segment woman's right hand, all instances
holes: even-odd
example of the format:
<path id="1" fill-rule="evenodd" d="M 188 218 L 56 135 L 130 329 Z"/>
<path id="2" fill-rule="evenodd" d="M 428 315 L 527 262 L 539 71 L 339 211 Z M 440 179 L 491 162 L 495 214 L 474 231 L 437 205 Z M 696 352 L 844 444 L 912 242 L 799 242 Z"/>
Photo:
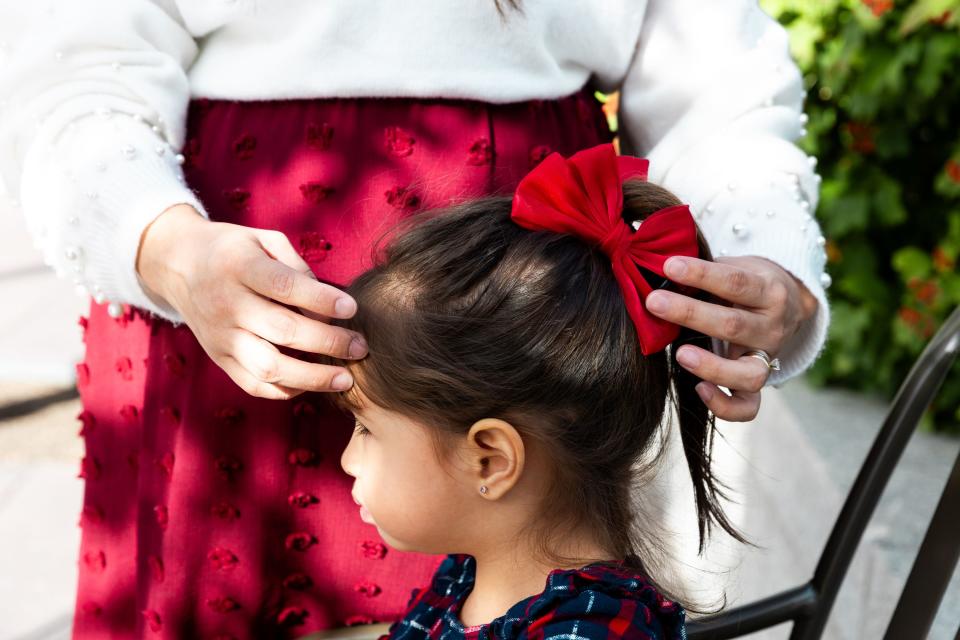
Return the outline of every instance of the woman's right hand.
<path id="1" fill-rule="evenodd" d="M 305 391 L 337 391 L 351 388 L 354 380 L 346 368 L 308 362 L 281 353 L 275 344 L 349 360 L 361 358 L 367 354 L 367 344 L 358 333 L 328 324 L 330 318 L 350 318 L 356 311 L 356 302 L 347 294 L 330 285 L 319 282 L 282 232 L 206 220 L 191 205 L 181 204 L 168 208 L 144 230 L 136 264 L 138 273 L 150 297 L 164 302 L 179 312 L 208 355 L 244 390 L 257 397 L 286 400 Z M 309 316 L 299 314 L 283 305 L 295 306 Z"/>

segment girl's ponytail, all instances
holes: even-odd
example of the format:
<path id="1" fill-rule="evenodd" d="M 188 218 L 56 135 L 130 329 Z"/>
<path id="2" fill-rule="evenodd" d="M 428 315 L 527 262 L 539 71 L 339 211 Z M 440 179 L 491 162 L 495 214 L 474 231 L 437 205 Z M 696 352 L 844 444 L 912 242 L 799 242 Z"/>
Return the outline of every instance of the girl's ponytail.
<path id="1" fill-rule="evenodd" d="M 694 388 L 702 380 L 680 365 L 676 359 L 677 350 L 684 344 L 693 344 L 709 351 L 711 347 L 711 338 L 699 332 L 683 327 L 679 336 L 670 346 L 669 373 L 673 383 L 674 404 L 678 418 L 682 445 L 693 485 L 698 519 L 699 543 L 698 553 L 702 554 L 713 524 L 717 524 L 737 541 L 747 543 L 744 537 L 727 518 L 720 501 L 728 499 L 724 491 L 725 485 L 713 475 L 711 463 L 713 439 L 716 430 L 715 417 L 701 399 Z"/>
<path id="2" fill-rule="evenodd" d="M 693 485 L 697 511 L 699 538 L 699 552 L 702 553 L 713 524 L 717 524 L 739 542 L 749 543 L 727 518 L 720 502 L 727 498 L 724 492 L 725 486 L 713 474 L 711 464 L 713 437 L 716 428 L 715 418 L 694 389 L 701 380 L 676 361 L 677 350 L 685 343 L 711 350 L 711 337 L 681 325 L 680 334 L 669 347 L 667 374 L 672 383 L 670 392 L 679 421 L 682 445 Z M 629 180 L 624 183 L 624 219 L 629 223 L 640 221 L 655 211 L 681 203 L 672 193 L 652 183 L 636 180 Z M 708 244 L 698 228 L 699 259 L 712 260 L 712 254 Z M 698 299 L 709 300 L 713 297 L 709 292 L 686 288 L 684 292 Z M 665 285 L 672 289 L 672 282 L 650 282 L 652 286 Z"/>

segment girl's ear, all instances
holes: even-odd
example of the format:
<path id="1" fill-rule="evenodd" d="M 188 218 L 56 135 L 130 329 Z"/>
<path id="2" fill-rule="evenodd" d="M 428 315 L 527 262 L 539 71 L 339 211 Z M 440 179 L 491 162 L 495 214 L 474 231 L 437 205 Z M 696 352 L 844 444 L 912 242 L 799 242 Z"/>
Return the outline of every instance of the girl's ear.
<path id="1" fill-rule="evenodd" d="M 525 451 L 523 440 L 513 425 L 500 419 L 484 418 L 473 424 L 467 434 L 468 464 L 471 476 L 470 481 L 476 484 L 475 490 L 486 499 L 495 500 L 503 496 L 517 484 L 524 469 Z"/>

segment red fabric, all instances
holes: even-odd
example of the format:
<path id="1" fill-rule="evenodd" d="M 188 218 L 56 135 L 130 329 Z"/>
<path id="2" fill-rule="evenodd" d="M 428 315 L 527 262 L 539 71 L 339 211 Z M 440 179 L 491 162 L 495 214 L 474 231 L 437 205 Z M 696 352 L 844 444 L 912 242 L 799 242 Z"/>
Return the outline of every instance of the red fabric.
<path id="1" fill-rule="evenodd" d="M 248 638 L 293 637 L 333 626 L 398 619 L 414 588 L 428 583 L 441 558 L 387 549 L 373 527 L 362 522 L 350 495 L 351 479 L 340 469 L 339 458 L 352 430 L 352 419 L 333 408 L 324 394 L 307 394 L 286 402 L 250 398 L 206 355 L 188 328 L 145 318 L 134 308 L 113 320 L 102 305 L 92 304 L 85 325 L 86 357 L 78 372 L 86 455 L 80 469 L 86 480 L 79 584 L 74 629 L 74 638 Z M 373 243 L 397 221 L 416 210 L 483 195 L 512 193 L 521 177 L 552 150 L 567 154 L 611 139 L 600 105 L 585 91 L 563 99 L 502 105 L 443 99 L 316 99 L 250 102 L 195 100 L 189 106 L 185 169 L 188 185 L 196 191 L 213 219 L 284 231 L 321 280 L 343 287 L 369 265 Z"/>
<path id="2" fill-rule="evenodd" d="M 646 180 L 648 164 L 647 160 L 628 156 L 617 156 L 612 144 L 606 143 L 576 153 L 566 160 L 557 152 L 548 156 L 519 183 L 513 200 L 512 219 L 524 228 L 576 235 L 600 247 L 611 259 L 613 272 L 623 293 L 628 312 L 636 327 L 643 354 L 648 355 L 661 350 L 679 336 L 680 326 L 649 313 L 643 302 L 653 288 L 639 271 L 639 265 L 664 278 L 663 264 L 670 255 L 697 257 L 699 253 L 695 223 L 686 204 L 669 207 L 645 217 L 636 232 L 623 220 L 623 182 L 630 178 Z"/>

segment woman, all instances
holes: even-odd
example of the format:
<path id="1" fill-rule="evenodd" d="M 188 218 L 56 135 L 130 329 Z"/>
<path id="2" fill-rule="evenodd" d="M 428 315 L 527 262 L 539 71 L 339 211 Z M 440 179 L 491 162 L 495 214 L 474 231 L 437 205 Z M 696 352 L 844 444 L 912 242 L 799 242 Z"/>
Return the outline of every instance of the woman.
<path id="1" fill-rule="evenodd" d="M 426 582 L 440 558 L 387 551 L 373 529 L 360 521 L 337 459 L 352 429 L 349 417 L 335 411 L 324 393 L 353 383 L 345 368 L 316 364 L 311 353 L 354 359 L 366 353 L 362 337 L 328 325 L 327 319 L 351 316 L 356 306 L 340 289 L 369 264 L 374 244 L 394 222 L 416 210 L 487 193 L 508 192 L 549 151 L 572 152 L 611 139 L 593 89 L 622 91 L 621 122 L 624 150 L 651 158 L 652 178 L 692 204 L 719 264 L 690 261 L 686 275 L 667 271 L 677 281 L 712 291 L 724 304 L 709 305 L 664 290 L 646 299 L 651 312 L 714 336 L 714 352 L 689 346 L 690 370 L 703 379 L 704 401 L 723 420 L 749 420 L 756 414 L 764 384 L 780 384 L 809 366 L 822 345 L 827 323 L 823 241 L 812 215 L 818 183 L 806 156 L 791 143 L 802 130 L 802 86 L 782 29 L 752 3 L 663 0 L 590 3 L 574 0 L 373 2 L 271 3 L 248 0 L 91 0 L 84 3 L 57 1 L 33 16 L 11 1 L 4 4 L 8 61 L 0 76 L 2 171 L 49 263 L 93 294 L 85 336 L 88 353 L 77 370 L 87 451 L 81 468 L 86 484 L 75 637 L 271 637 L 398 617 L 413 588 Z"/>

